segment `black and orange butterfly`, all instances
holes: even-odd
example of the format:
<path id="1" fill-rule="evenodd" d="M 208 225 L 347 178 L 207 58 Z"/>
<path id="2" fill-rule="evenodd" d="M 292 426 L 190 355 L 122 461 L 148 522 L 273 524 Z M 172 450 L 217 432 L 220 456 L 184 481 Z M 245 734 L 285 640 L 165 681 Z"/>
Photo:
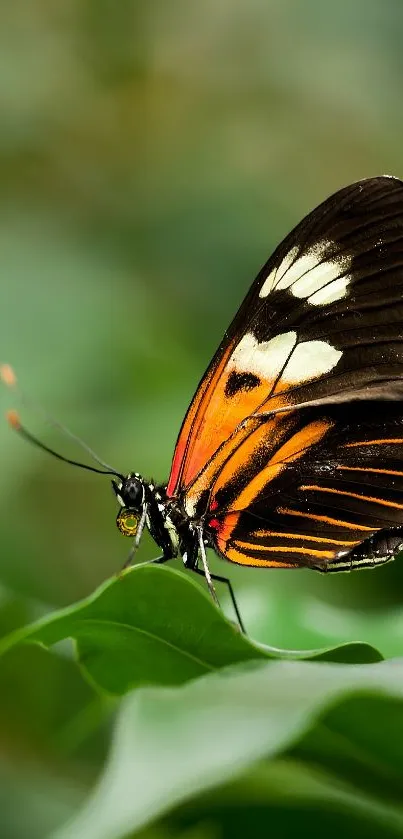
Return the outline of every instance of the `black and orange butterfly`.
<path id="1" fill-rule="evenodd" d="M 207 565 L 206 546 L 233 563 L 254 567 L 310 568 L 320 571 L 343 571 L 374 566 L 393 558 L 403 545 L 403 245 L 403 182 L 393 177 L 378 177 L 360 181 L 337 192 L 308 215 L 285 239 L 259 273 L 201 381 L 184 420 L 176 446 L 168 483 L 156 486 L 135 472 L 112 481 L 121 508 L 116 521 L 121 532 L 134 538 L 132 556 L 146 526 L 162 552 L 156 563 L 180 556 L 188 569 L 204 574 L 215 601 L 214 578 Z"/>

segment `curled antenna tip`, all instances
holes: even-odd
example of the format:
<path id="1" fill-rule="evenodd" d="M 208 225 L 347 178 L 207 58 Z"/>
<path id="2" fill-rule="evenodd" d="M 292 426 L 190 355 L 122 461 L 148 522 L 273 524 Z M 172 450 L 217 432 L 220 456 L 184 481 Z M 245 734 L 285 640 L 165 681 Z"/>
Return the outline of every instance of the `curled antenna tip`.
<path id="1" fill-rule="evenodd" d="M 7 411 L 6 416 L 8 422 L 10 426 L 16 430 L 19 430 L 21 426 L 20 418 L 18 412 L 14 410 L 11 410 Z"/>
<path id="2" fill-rule="evenodd" d="M 0 364 L 0 378 L 3 383 L 10 387 L 16 386 L 16 376 L 12 367 L 8 364 Z"/>

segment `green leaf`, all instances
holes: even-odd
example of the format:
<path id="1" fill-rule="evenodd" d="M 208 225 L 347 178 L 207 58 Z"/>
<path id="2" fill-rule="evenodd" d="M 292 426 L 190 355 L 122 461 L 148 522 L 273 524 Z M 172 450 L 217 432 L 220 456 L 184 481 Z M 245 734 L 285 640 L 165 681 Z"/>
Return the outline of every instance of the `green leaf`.
<path id="1" fill-rule="evenodd" d="M 276 758 L 309 735 L 320 748 L 324 715 L 342 708 L 347 699 L 360 695 L 361 714 L 365 716 L 375 696 L 379 713 L 371 718 L 374 726 L 383 710 L 383 740 L 387 740 L 396 754 L 396 741 L 402 743 L 403 727 L 403 659 L 397 661 L 355 666 L 310 662 L 260 662 L 248 671 L 238 666 L 220 674 L 211 674 L 181 688 L 141 690 L 125 698 L 117 725 L 111 756 L 97 787 L 75 819 L 53 835 L 51 839 L 121 839 L 163 813 L 226 782 L 236 779 L 257 761 Z M 302 755 L 299 761 L 280 767 L 280 773 L 270 767 L 266 797 L 279 804 L 320 800 L 326 809 L 345 809 L 354 819 L 375 821 L 380 836 L 403 835 L 403 811 L 401 796 L 381 801 L 376 791 L 364 791 L 337 777 L 338 762 L 332 775 L 331 765 L 323 769 L 319 760 L 315 771 L 304 772 Z M 401 744 L 398 768 L 387 758 L 388 748 L 381 751 L 376 739 L 367 741 L 367 759 L 384 778 L 387 772 L 403 784 L 403 757 Z M 347 712 L 344 728 L 344 743 L 339 741 L 338 760 L 343 749 L 348 756 L 351 746 L 347 733 L 353 734 L 355 717 Z M 400 712 L 398 724 L 395 713 L 389 722 L 387 712 L 392 700 Z M 262 788 L 252 782 L 249 801 L 262 795 Z M 239 804 L 240 794 L 232 799 L 232 808 Z M 295 788 L 287 782 L 300 775 Z"/>
<path id="2" fill-rule="evenodd" d="M 64 656 L 51 655 L 48 651 L 36 645 L 22 645 L 10 649 L 2 660 L 0 671 L 0 737 L 23 747 L 25 753 L 45 752 L 52 758 L 60 749 L 69 753 L 80 747 L 82 741 L 99 729 L 102 721 L 115 702 L 95 691 L 83 680 L 74 662 Z"/>
<path id="3" fill-rule="evenodd" d="M 178 806 L 163 818 L 163 825 L 172 832 L 168 836 L 183 837 L 183 830 L 188 830 L 206 822 L 216 829 L 212 835 L 243 839 L 245 835 L 259 835 L 259 826 L 263 823 L 270 824 L 271 835 L 286 837 L 297 835 L 309 835 L 310 839 L 339 838 L 342 832 L 344 839 L 354 839 L 363 835 L 368 839 L 401 835 L 402 812 L 400 807 L 380 797 L 376 792 L 371 795 L 360 789 L 356 781 L 351 783 L 333 773 L 295 759 L 287 755 L 259 763 L 231 782 L 196 796 Z M 315 725 L 312 730 L 312 737 L 318 732 Z M 136 832 L 135 836 L 142 839 L 142 833 Z"/>
<path id="4" fill-rule="evenodd" d="M 401 606 L 385 606 L 382 597 L 382 587 L 386 572 L 399 572 L 403 557 L 393 565 L 388 565 L 373 574 L 346 574 L 343 580 L 332 578 L 318 579 L 308 572 L 297 581 L 270 575 L 269 586 L 264 578 L 261 585 L 250 590 L 250 595 L 240 599 L 244 620 L 253 635 L 276 646 L 289 647 L 317 648 L 326 645 L 339 645 L 352 638 L 361 638 L 381 651 L 385 658 L 400 656 L 403 651 L 403 611 Z M 369 585 L 374 578 L 379 581 L 380 589 L 378 607 L 368 608 L 365 602 L 348 608 L 343 601 L 348 599 L 348 590 L 361 581 L 364 597 Z M 328 602 L 327 598 L 337 595 L 336 589 L 344 584 L 338 603 Z M 397 578 L 394 587 L 400 589 Z"/>
<path id="5" fill-rule="evenodd" d="M 67 638 L 73 638 L 76 643 L 79 660 L 87 676 L 102 689 L 113 694 L 123 694 L 133 687 L 146 684 L 177 685 L 228 665 L 251 660 L 284 657 L 293 658 L 310 658 L 315 657 L 352 663 L 381 660 L 381 655 L 367 644 L 348 644 L 335 648 L 305 652 L 283 651 L 254 643 L 238 631 L 213 604 L 210 598 L 190 576 L 165 567 L 141 566 L 130 570 L 103 585 L 89 598 L 13 633 L 3 640 L 0 646 L 0 653 L 17 644 L 35 642 L 48 647 Z"/>

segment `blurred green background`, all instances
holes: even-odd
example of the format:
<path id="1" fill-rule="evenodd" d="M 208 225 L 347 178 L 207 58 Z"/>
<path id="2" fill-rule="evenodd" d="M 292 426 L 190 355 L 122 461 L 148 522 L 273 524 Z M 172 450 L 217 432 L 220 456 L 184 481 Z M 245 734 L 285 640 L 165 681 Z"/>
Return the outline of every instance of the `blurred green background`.
<path id="1" fill-rule="evenodd" d="M 324 3 L 319 0 L 205 0 L 199 4 L 177 0 L 18 0 L 0 5 L 0 162 L 1 196 L 0 251 L 0 359 L 15 366 L 22 387 L 121 471 L 137 470 L 162 482 L 167 478 L 176 435 L 195 386 L 253 278 L 276 244 L 305 213 L 336 189 L 359 178 L 384 173 L 402 175 L 403 5 L 397 0 L 361 0 Z M 0 627 L 5 632 L 38 615 L 82 597 L 122 566 L 128 546 L 114 525 L 116 506 L 108 480 L 65 466 L 23 443 L 4 423 L 0 425 L 1 466 L 0 475 Z M 49 655 L 38 649 L 25 667 L 21 652 L 0 676 L 0 834 L 3 839 L 35 839 L 66 818 L 85 794 L 101 766 L 109 737 L 106 706 L 84 682 L 68 657 L 59 660 L 49 696 Z M 403 646 L 403 562 L 379 570 L 325 579 L 312 573 L 230 569 L 247 627 L 254 637 L 277 646 L 303 648 L 356 639 L 379 643 L 386 655 L 398 654 Z M 22 409 L 25 423 L 45 441 L 69 456 L 82 456 L 68 440 L 52 430 L 29 408 Z M 145 537 L 140 558 L 151 557 L 155 549 Z M 12 395 L 2 389 L 1 408 L 13 407 Z M 228 570 L 212 559 L 216 571 Z"/>

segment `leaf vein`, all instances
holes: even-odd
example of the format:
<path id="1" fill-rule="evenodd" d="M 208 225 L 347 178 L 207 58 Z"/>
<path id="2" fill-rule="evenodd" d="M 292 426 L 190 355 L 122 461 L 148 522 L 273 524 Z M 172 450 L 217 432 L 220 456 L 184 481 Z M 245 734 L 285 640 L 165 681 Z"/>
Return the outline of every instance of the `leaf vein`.
<path id="1" fill-rule="evenodd" d="M 76 625 L 81 624 L 85 624 L 113 626 L 119 628 L 123 628 L 132 632 L 146 636 L 170 648 L 176 652 L 196 662 L 209 671 L 215 671 L 217 668 L 183 648 L 180 647 L 163 637 L 157 635 L 145 629 L 122 622 L 103 618 L 89 618 L 74 621 Z"/>

